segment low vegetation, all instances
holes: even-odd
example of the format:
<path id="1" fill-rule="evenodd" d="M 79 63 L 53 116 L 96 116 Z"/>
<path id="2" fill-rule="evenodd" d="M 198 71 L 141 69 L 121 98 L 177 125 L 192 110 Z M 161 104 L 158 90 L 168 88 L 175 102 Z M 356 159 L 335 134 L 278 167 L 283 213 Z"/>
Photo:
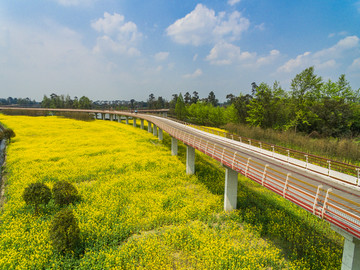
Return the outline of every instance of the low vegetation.
<path id="1" fill-rule="evenodd" d="M 293 131 L 278 131 L 271 129 L 265 129 L 258 127 L 252 127 L 242 124 L 231 124 L 229 123 L 223 127 L 230 132 L 245 137 L 292 149 L 336 160 L 342 162 L 350 163 L 356 165 L 360 165 L 360 144 L 353 139 L 347 138 L 341 138 L 337 139 L 333 138 L 321 138 L 316 133 L 309 135 L 300 134 Z"/>
<path id="2" fill-rule="evenodd" d="M 15 130 L 17 135 L 7 149 L 7 159 L 6 202 L 0 214 L 0 269 L 223 269 L 338 269 L 341 261 L 342 239 L 330 229 L 329 225 L 255 183 L 240 176 L 238 203 L 239 209 L 230 213 L 223 212 L 224 172 L 217 162 L 201 154 L 196 155 L 196 174 L 191 176 L 185 174 L 185 146 L 179 145 L 179 156 L 171 156 L 169 149 L 170 138 L 165 135 L 163 144 L 146 131 L 116 122 L 102 121 L 85 122 L 55 117 L 0 116 L 0 121 Z M 53 190 L 57 183 L 62 181 L 71 182 L 82 199 L 76 203 L 72 203 L 59 210 L 53 197 L 37 216 L 33 215 L 32 209 L 26 206 L 22 194 L 30 183 L 41 182 Z M 64 226 L 74 236 L 68 239 L 56 229 Z"/>

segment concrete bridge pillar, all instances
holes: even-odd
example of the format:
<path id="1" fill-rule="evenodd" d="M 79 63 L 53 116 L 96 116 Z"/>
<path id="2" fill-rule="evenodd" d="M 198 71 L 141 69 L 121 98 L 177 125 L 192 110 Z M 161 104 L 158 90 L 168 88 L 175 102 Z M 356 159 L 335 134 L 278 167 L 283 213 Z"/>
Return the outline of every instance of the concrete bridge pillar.
<path id="1" fill-rule="evenodd" d="M 152 125 L 151 127 L 152 124 L 149 120 L 148 122 L 148 132 L 151 133 L 152 129 Z"/>
<path id="2" fill-rule="evenodd" d="M 121 123 L 121 115 L 118 115 L 118 122 Z"/>
<path id="3" fill-rule="evenodd" d="M 109 114 L 109 117 L 110 121 L 114 121 L 113 120 L 114 115 L 113 114 Z"/>
<path id="4" fill-rule="evenodd" d="M 186 156 L 186 173 L 189 174 L 194 174 L 195 172 L 195 148 L 191 147 L 192 146 L 187 145 Z"/>
<path id="5" fill-rule="evenodd" d="M 141 119 L 141 123 L 140 128 L 143 129 L 144 129 L 144 119 Z"/>
<path id="6" fill-rule="evenodd" d="M 101 119 L 104 120 L 105 120 L 105 113 L 101 113 Z"/>
<path id="7" fill-rule="evenodd" d="M 136 118 L 133 118 L 133 127 L 137 127 L 136 122 Z"/>
<path id="8" fill-rule="evenodd" d="M 172 137 L 171 138 L 171 154 L 174 156 L 178 154 L 178 140 L 176 138 Z"/>
<path id="9" fill-rule="evenodd" d="M 153 125 L 153 135 L 156 136 L 157 136 L 157 127 L 154 123 Z"/>
<path id="10" fill-rule="evenodd" d="M 158 133 L 158 138 L 161 142 L 163 139 L 163 130 L 159 128 Z"/>
<path id="11" fill-rule="evenodd" d="M 345 231 L 331 224 L 331 228 L 335 231 L 344 236 L 344 244 L 342 260 L 341 270 L 360 270 L 360 241 L 359 239 L 352 236 L 352 235 Z"/>
<path id="12" fill-rule="evenodd" d="M 130 124 L 129 123 L 129 119 L 126 115 L 126 125 Z"/>
<path id="13" fill-rule="evenodd" d="M 225 168 L 225 181 L 224 202 L 224 209 L 225 211 L 229 211 L 233 210 L 237 208 L 237 196 L 238 176 L 238 172 L 235 171 L 230 168 L 226 167 Z"/>

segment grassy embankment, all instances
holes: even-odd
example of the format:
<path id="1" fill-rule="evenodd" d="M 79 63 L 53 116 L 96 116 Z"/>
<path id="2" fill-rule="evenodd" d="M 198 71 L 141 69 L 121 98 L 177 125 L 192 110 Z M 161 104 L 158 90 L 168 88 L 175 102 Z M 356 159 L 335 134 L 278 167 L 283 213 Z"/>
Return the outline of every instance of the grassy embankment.
<path id="1" fill-rule="evenodd" d="M 16 131 L 16 136 L 8 148 L 7 167 L 6 203 L 0 215 L 0 269 L 139 269 L 338 269 L 341 261 L 342 239 L 329 229 L 329 225 L 247 179 L 240 177 L 238 200 L 238 210 L 228 213 L 223 212 L 224 171 L 218 164 L 202 154 L 196 156 L 196 175 L 191 176 L 185 175 L 185 147 L 180 145 L 178 157 L 172 157 L 169 150 L 170 138 L 165 136 L 163 144 L 150 134 L 145 131 L 114 122 L 102 121 L 85 122 L 53 117 L 0 116 L 0 121 Z M 58 210 L 53 201 L 36 217 L 31 207 L 26 206 L 21 196 L 24 189 L 29 183 L 40 181 L 51 187 L 58 180 L 66 180 L 75 184 L 82 198 L 80 202 L 71 206 L 79 223 L 84 252 L 78 257 L 58 254 L 52 250 L 48 235 L 48 229 L 53 216 Z"/>
<path id="2" fill-rule="evenodd" d="M 224 128 L 230 132 L 246 137 L 277 145 L 311 154 L 329 158 L 331 159 L 360 166 L 360 145 L 359 140 L 347 138 L 321 138 L 320 136 L 317 138 L 312 138 L 316 135 L 310 136 L 289 131 L 283 132 L 270 129 L 262 129 L 258 127 L 250 127 L 246 125 L 241 125 L 227 124 Z"/>

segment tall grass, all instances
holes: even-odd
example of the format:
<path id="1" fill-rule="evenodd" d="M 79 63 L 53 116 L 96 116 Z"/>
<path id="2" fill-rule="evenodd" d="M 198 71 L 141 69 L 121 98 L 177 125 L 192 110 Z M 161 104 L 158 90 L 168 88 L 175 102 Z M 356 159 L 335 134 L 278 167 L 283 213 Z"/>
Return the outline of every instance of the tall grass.
<path id="1" fill-rule="evenodd" d="M 291 131 L 276 131 L 272 129 L 263 129 L 259 127 L 251 127 L 244 125 L 227 124 L 223 128 L 229 131 L 229 132 L 237 134 L 241 136 L 246 137 L 289 148 L 311 154 L 325 157 L 339 161 L 356 165 L 360 165 L 360 144 L 355 141 L 356 140 L 345 138 L 312 138 L 311 136 L 298 133 Z"/>

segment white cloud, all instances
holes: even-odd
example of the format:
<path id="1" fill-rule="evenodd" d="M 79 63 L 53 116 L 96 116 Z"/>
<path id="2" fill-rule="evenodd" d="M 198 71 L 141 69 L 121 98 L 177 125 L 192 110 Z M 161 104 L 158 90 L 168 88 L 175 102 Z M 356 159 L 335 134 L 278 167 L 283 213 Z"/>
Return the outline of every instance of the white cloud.
<path id="1" fill-rule="evenodd" d="M 90 6 L 94 4 L 94 3 L 99 0 L 55 0 L 57 3 L 63 6 Z"/>
<path id="2" fill-rule="evenodd" d="M 264 31 L 265 29 L 265 24 L 263 23 L 260 24 L 255 26 L 255 28 L 261 30 L 259 31 Z"/>
<path id="3" fill-rule="evenodd" d="M 195 54 L 193 57 L 193 61 L 195 62 L 197 60 L 198 56 L 198 54 Z"/>
<path id="4" fill-rule="evenodd" d="M 232 6 L 240 2 L 242 0 L 228 0 L 228 4 Z"/>
<path id="5" fill-rule="evenodd" d="M 309 65 L 309 55 L 312 53 L 308 52 L 303 53 L 305 54 L 299 55 L 294 59 L 291 59 L 282 66 L 278 68 L 278 71 L 283 72 L 290 72 L 294 69 L 299 67 L 303 67 Z"/>
<path id="6" fill-rule="evenodd" d="M 106 35 L 98 37 L 96 46 L 94 48 L 94 52 L 99 53 L 106 53 L 110 52 L 118 54 L 125 54 L 129 56 L 136 56 L 140 55 L 140 51 L 136 47 L 137 43 L 142 39 L 142 34 L 137 29 L 136 24 L 130 21 L 126 23 L 124 16 L 116 13 L 112 15 L 106 12 L 105 11 L 103 19 L 102 17 L 92 23 L 91 25 L 93 29 Z"/>
<path id="7" fill-rule="evenodd" d="M 315 58 L 330 57 L 334 57 L 336 58 L 341 57 L 342 53 L 347 50 L 357 47 L 359 47 L 359 43 L 360 39 L 356 36 L 349 36 L 345 38 L 340 40 L 337 44 L 329 48 L 316 52 L 314 55 Z"/>
<path id="8" fill-rule="evenodd" d="M 271 63 L 280 56 L 280 52 L 277 50 L 271 50 L 268 56 L 261 57 L 257 59 L 256 64 L 259 66 L 266 65 Z"/>
<path id="9" fill-rule="evenodd" d="M 167 35 L 171 37 L 176 42 L 182 44 L 190 44 L 196 46 L 215 43 L 221 40 L 226 39 L 233 41 L 239 39 L 242 32 L 246 31 L 249 27 L 250 23 L 249 20 L 241 16 L 241 14 L 237 11 L 227 15 L 225 12 L 220 12 L 217 16 L 214 10 L 208 8 L 202 4 L 198 4 L 195 9 L 184 17 L 176 21 L 166 29 Z"/>
<path id="10" fill-rule="evenodd" d="M 117 54 L 121 54 L 129 56 L 139 56 L 141 52 L 137 49 L 133 47 L 129 47 L 124 44 L 120 42 L 115 41 L 108 36 L 104 36 L 100 37 L 97 39 L 97 43 L 93 50 L 94 53 L 105 53 L 109 52 Z"/>
<path id="11" fill-rule="evenodd" d="M 306 52 L 304 54 L 298 55 L 295 59 L 291 59 L 285 63 L 285 64 L 278 68 L 278 72 L 290 72 L 308 67 L 314 65 L 317 69 L 334 68 L 339 64 L 340 66 L 342 60 L 347 58 L 348 55 L 354 56 L 358 54 L 360 47 L 360 39 L 356 36 L 349 36 L 344 38 L 339 41 L 333 46 L 329 48 L 324 49 L 314 53 Z M 338 59 L 338 61 L 335 60 Z"/>
<path id="12" fill-rule="evenodd" d="M 360 58 L 356 58 L 358 59 L 354 59 L 350 67 L 349 68 L 350 70 L 354 70 L 359 72 L 360 74 Z"/>
<path id="13" fill-rule="evenodd" d="M 160 52 L 156 54 L 155 53 L 154 57 L 156 61 L 163 61 L 167 59 L 169 55 L 169 52 Z"/>
<path id="14" fill-rule="evenodd" d="M 255 54 L 254 54 L 247 52 L 241 52 L 240 47 L 234 45 L 229 43 L 223 42 L 219 42 L 221 43 L 216 44 L 211 50 L 209 54 L 206 58 L 207 61 L 210 61 L 211 64 L 218 65 L 230 65 L 230 64 L 238 62 L 242 60 L 246 60 L 255 57 Z"/>
<path id="15" fill-rule="evenodd" d="M 189 74 L 187 74 L 183 75 L 183 78 L 196 78 L 202 75 L 203 73 L 201 69 L 196 69 L 193 73 Z"/>

